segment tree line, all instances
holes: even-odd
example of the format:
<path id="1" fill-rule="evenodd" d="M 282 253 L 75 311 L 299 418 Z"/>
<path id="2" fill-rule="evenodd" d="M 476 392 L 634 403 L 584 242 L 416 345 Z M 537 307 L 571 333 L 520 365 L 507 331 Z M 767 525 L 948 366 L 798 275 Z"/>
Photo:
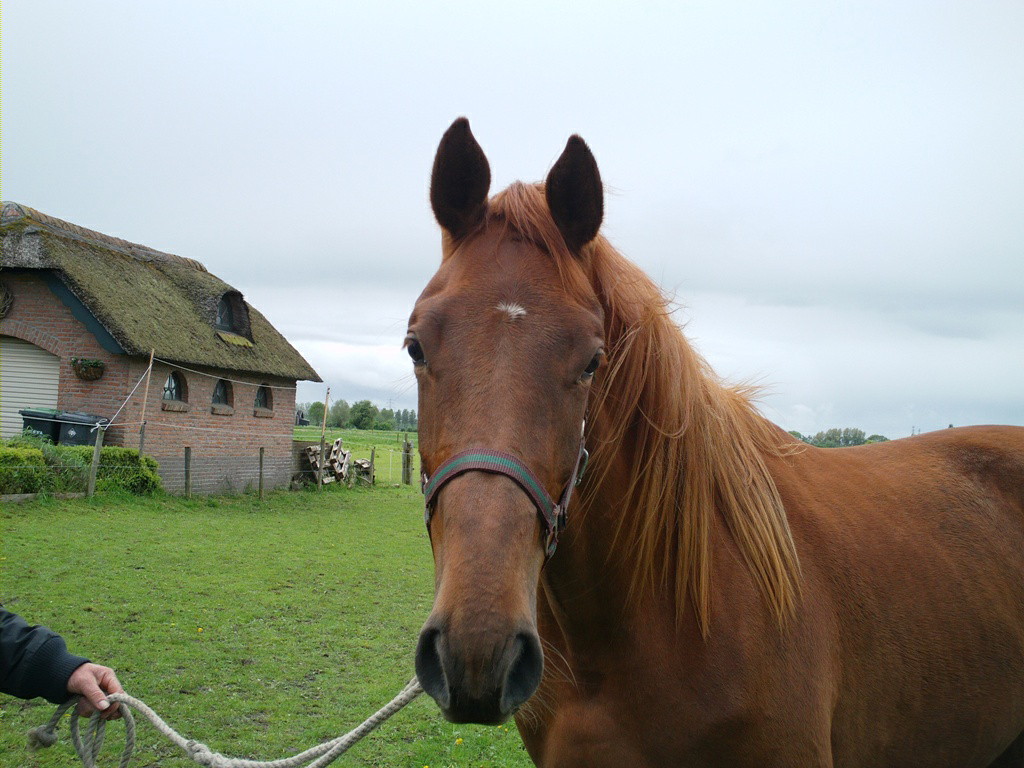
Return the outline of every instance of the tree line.
<path id="1" fill-rule="evenodd" d="M 416 409 L 393 410 L 389 408 L 380 408 L 367 399 L 350 404 L 342 399 L 331 404 L 327 414 L 326 427 L 392 431 L 415 431 L 419 428 Z M 789 431 L 790 435 L 808 444 L 824 448 L 847 447 L 888 441 L 888 437 L 878 434 L 866 435 L 864 430 L 856 428 L 832 428 L 810 435 L 805 435 L 797 431 Z M 324 414 L 323 402 L 296 403 L 296 410 L 303 412 L 311 425 L 322 426 Z"/>
<path id="2" fill-rule="evenodd" d="M 847 447 L 872 443 L 889 441 L 885 436 L 878 434 L 866 436 L 864 430 L 856 428 L 832 428 L 827 430 L 820 431 L 813 435 L 804 435 L 797 431 L 790 431 L 789 434 L 806 443 L 819 447 L 831 448 L 838 447 Z"/>
<path id="3" fill-rule="evenodd" d="M 331 404 L 326 414 L 326 427 L 353 428 L 365 430 L 404 431 L 416 431 L 418 426 L 417 412 L 413 409 L 394 410 L 390 408 L 380 408 L 367 399 L 350 404 L 342 399 Z M 324 422 L 324 403 L 318 402 L 296 403 L 296 409 L 303 412 L 311 425 L 322 426 Z"/>

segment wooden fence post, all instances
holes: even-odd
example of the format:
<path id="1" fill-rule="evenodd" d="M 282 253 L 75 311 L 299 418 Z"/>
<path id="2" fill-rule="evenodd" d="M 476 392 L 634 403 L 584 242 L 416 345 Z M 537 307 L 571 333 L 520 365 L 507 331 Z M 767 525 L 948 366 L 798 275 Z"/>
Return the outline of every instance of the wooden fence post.
<path id="1" fill-rule="evenodd" d="M 402 483 L 408 485 L 412 485 L 412 444 L 408 439 L 407 433 L 403 442 L 402 459 Z"/>
<path id="2" fill-rule="evenodd" d="M 370 466 L 370 483 L 371 485 L 375 484 L 375 446 L 371 447 Z"/>
<path id="3" fill-rule="evenodd" d="M 191 455 L 192 451 L 191 447 L 184 447 L 184 467 L 185 497 L 187 498 L 191 498 L 192 489 L 191 476 Z"/>
<path id="4" fill-rule="evenodd" d="M 105 432 L 105 428 L 101 426 L 97 426 L 93 455 L 88 479 L 87 496 L 92 497 L 95 493 L 98 470 L 102 446 Z"/>
<path id="5" fill-rule="evenodd" d="M 259 449 L 259 498 L 262 502 L 264 499 L 264 453 L 265 449 L 261 446 Z"/>

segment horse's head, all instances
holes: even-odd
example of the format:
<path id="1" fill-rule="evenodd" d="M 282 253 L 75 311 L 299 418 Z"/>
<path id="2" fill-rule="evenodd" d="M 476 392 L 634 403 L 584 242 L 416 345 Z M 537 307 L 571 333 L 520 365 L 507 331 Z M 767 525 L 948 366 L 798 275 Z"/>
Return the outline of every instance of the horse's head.
<path id="1" fill-rule="evenodd" d="M 545 507 L 563 502 L 581 455 L 581 435 L 591 383 L 604 353 L 603 311 L 586 273 L 586 252 L 601 223 L 603 193 L 596 163 L 584 142 L 574 135 L 547 177 L 542 193 L 536 186 L 513 201 L 507 198 L 519 185 L 489 201 L 489 164 L 463 118 L 445 132 L 434 162 L 430 194 L 433 211 L 444 232 L 441 267 L 418 299 L 410 319 L 406 346 L 415 367 L 419 392 L 419 445 L 428 485 L 428 522 L 435 563 L 436 596 L 433 611 L 421 633 L 416 658 L 417 676 L 448 718 L 457 722 L 502 723 L 538 689 L 544 662 L 536 625 L 536 597 L 541 571 L 551 550 L 551 529 L 559 524 Z"/>

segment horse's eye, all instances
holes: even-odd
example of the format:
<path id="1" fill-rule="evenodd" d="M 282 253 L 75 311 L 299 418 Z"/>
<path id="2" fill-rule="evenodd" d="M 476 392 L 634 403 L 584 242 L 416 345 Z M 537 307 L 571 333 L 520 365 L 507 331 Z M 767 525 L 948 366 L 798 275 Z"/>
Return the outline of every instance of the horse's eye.
<path id="1" fill-rule="evenodd" d="M 421 345 L 416 339 L 407 339 L 406 347 L 409 355 L 415 365 L 422 365 L 426 362 Z"/>
<path id="2" fill-rule="evenodd" d="M 600 364 L 602 353 L 596 353 L 584 370 L 581 378 L 585 380 L 593 377 Z"/>

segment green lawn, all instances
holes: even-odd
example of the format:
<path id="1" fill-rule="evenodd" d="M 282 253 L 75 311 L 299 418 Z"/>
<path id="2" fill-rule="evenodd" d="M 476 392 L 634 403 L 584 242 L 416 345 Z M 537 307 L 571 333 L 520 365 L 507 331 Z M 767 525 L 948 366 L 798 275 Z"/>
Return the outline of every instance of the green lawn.
<path id="1" fill-rule="evenodd" d="M 345 446 L 365 447 L 368 451 L 370 446 L 400 451 L 403 438 L 407 435 L 412 442 L 415 450 L 418 444 L 418 436 L 416 432 L 410 432 L 327 428 L 325 432 L 327 441 L 330 442 L 339 437 L 343 438 Z M 319 440 L 321 432 L 320 426 L 295 426 L 294 431 L 294 438 L 298 440 Z"/>
<path id="2" fill-rule="evenodd" d="M 114 667 L 128 692 L 146 701 L 177 730 L 225 754 L 256 759 L 280 758 L 350 730 L 394 696 L 412 675 L 416 637 L 432 602 L 432 566 L 418 488 L 273 492 L 262 504 L 252 496 L 198 498 L 98 496 L 92 499 L 6 504 L 0 514 L 0 601 L 32 622 L 45 624 L 65 635 L 72 651 Z M 515 727 L 455 726 L 444 721 L 433 702 L 423 695 L 335 763 L 352 766 L 529 766 Z M 24 732 L 49 719 L 51 704 L 0 697 L 0 766 L 77 766 L 65 726 L 58 745 L 34 754 L 25 750 Z M 193 766 L 147 723 L 140 721 L 135 766 Z M 124 730 L 116 722 L 108 730 L 105 764 L 115 765 Z"/>

